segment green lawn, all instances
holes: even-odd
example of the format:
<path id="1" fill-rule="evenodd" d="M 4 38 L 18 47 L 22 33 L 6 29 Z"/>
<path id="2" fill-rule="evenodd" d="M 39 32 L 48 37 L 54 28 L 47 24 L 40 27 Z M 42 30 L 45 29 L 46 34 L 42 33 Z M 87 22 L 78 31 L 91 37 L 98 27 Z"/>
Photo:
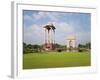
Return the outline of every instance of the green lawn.
<path id="1" fill-rule="evenodd" d="M 81 53 L 77 52 L 47 52 L 43 53 L 34 53 L 24 54 L 23 59 L 23 69 L 27 69 L 42 68 L 48 68 L 63 67 L 68 67 L 83 66 L 90 66 L 91 64 L 90 53 L 86 52 L 79 52 Z"/>

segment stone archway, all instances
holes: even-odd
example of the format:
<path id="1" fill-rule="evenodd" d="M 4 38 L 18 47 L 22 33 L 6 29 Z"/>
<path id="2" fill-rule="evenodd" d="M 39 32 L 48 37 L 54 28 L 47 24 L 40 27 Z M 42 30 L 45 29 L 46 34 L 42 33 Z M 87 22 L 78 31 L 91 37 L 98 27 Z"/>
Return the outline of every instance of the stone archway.
<path id="1" fill-rule="evenodd" d="M 73 51 L 76 47 L 76 37 L 74 36 L 69 36 L 67 39 L 67 43 L 66 48 L 67 46 L 67 51 Z"/>

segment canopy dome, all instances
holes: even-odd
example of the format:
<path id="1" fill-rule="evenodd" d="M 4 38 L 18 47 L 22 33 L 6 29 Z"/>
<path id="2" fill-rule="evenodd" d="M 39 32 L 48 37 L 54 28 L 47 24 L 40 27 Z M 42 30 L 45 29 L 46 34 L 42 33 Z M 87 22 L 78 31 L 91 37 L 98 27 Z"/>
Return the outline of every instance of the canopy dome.
<path id="1" fill-rule="evenodd" d="M 51 30 L 55 30 L 56 29 L 54 25 L 51 23 L 48 24 L 43 27 L 46 28 L 48 30 L 53 29 Z"/>

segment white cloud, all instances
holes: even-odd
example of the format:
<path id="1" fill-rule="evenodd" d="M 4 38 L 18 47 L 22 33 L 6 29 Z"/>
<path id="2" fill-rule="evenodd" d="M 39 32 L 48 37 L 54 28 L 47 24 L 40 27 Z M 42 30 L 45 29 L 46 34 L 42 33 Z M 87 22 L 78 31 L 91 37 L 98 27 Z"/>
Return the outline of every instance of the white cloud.
<path id="1" fill-rule="evenodd" d="M 48 18 L 52 21 L 53 21 L 57 22 L 60 18 L 60 14 L 52 12 L 51 13 L 47 12 L 46 14 Z"/>
<path id="2" fill-rule="evenodd" d="M 74 32 L 74 28 L 69 24 L 66 23 L 68 22 L 61 22 L 59 23 L 54 23 L 58 29 L 62 32 L 64 32 L 69 33 Z"/>
<path id="3" fill-rule="evenodd" d="M 24 15 L 24 20 L 32 20 L 32 17 L 28 15 Z"/>
<path id="4" fill-rule="evenodd" d="M 36 14 L 32 14 L 32 18 L 33 16 L 35 20 L 38 20 L 44 17 L 45 16 L 45 12 L 39 12 Z"/>
<path id="5" fill-rule="evenodd" d="M 42 34 L 44 34 L 43 29 L 43 28 L 38 25 L 33 25 L 27 28 L 24 28 L 24 42 L 34 44 L 42 44 L 44 35 Z"/>
<path id="6" fill-rule="evenodd" d="M 38 20 L 43 18 L 47 18 L 51 21 L 58 21 L 59 20 L 61 16 L 59 15 L 62 15 L 54 12 L 39 12 L 36 14 L 31 15 L 33 16 L 35 20 Z"/>

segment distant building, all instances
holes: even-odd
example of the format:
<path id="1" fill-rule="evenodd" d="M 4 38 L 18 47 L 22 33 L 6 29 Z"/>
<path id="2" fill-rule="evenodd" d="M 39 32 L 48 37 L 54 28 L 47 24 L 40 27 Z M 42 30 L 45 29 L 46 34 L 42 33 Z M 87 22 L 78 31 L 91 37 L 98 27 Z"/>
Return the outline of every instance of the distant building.
<path id="1" fill-rule="evenodd" d="M 67 39 L 67 46 L 66 44 L 67 50 L 72 50 L 76 48 L 76 37 L 74 36 L 68 36 Z"/>

